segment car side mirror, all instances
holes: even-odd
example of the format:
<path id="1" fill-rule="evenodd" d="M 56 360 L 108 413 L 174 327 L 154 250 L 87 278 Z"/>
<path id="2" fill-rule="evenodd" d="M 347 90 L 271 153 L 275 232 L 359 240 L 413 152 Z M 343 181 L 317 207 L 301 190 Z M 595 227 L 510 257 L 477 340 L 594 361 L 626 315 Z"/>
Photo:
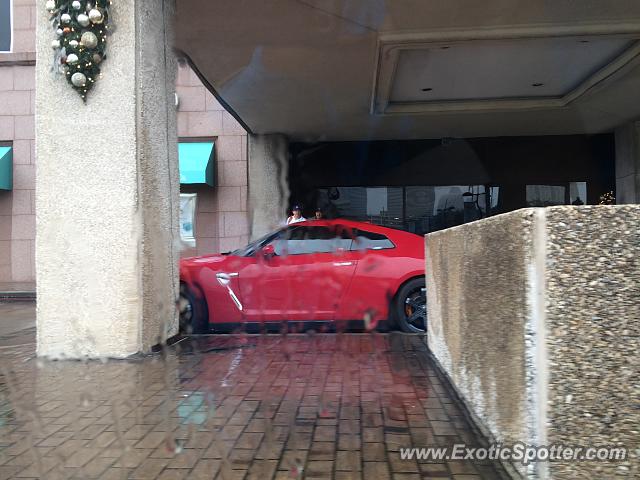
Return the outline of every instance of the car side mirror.
<path id="1" fill-rule="evenodd" d="M 268 244 L 261 249 L 261 253 L 262 257 L 268 260 L 269 259 L 275 256 L 275 249 L 273 245 L 272 244 Z"/>

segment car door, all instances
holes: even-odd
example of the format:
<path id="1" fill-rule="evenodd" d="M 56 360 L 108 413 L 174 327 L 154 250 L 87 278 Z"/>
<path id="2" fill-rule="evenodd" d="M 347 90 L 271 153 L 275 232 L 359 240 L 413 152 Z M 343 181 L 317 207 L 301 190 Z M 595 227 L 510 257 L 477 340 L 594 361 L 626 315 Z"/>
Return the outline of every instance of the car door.
<path id="1" fill-rule="evenodd" d="M 257 251 L 252 263 L 243 268 L 239 275 L 245 321 L 265 322 L 287 320 L 329 320 L 333 318 L 343 296 L 354 274 L 357 263 L 349 249 L 352 241 L 350 234 L 336 226 L 291 225 L 264 245 L 273 245 L 274 255 L 266 258 Z"/>
<path id="2" fill-rule="evenodd" d="M 332 320 L 353 277 L 357 263 L 350 251 L 351 239 L 346 230 L 335 225 L 309 225 L 299 227 L 292 231 L 287 241 L 287 283 L 290 293 L 286 303 L 287 317 L 292 320 L 304 321 L 311 320 Z"/>

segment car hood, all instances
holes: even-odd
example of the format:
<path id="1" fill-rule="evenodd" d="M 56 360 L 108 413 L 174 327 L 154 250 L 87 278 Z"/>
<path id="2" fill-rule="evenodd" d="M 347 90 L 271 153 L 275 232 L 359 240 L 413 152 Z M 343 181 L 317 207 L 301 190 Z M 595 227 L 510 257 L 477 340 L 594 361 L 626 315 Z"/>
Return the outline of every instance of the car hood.
<path id="1" fill-rule="evenodd" d="M 185 258 L 180 260 L 181 265 L 188 266 L 192 266 L 206 264 L 211 264 L 211 265 L 223 263 L 233 256 L 230 255 L 218 254 L 209 254 L 205 255 Z"/>
<path id="2" fill-rule="evenodd" d="M 189 283 L 203 281 L 201 277 L 204 273 L 205 276 L 232 268 L 229 264 L 234 259 L 238 260 L 238 257 L 230 255 L 214 254 L 206 255 L 181 259 L 179 268 L 181 281 Z"/>

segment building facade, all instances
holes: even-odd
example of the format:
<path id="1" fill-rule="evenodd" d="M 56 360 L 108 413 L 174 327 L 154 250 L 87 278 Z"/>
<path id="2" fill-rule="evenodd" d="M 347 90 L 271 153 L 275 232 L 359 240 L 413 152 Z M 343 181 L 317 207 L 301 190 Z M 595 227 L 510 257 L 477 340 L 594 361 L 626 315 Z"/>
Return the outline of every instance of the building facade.
<path id="1" fill-rule="evenodd" d="M 5 150 L 11 166 L 12 185 L 6 189 L 0 188 L 0 283 L 14 282 L 35 283 L 35 185 L 36 165 L 34 120 L 35 110 L 35 40 L 36 2 L 32 0 L 5 0 L 5 5 L 12 10 L 11 43 L 8 49 L 0 50 L 0 153 Z M 213 144 L 212 162 L 215 162 L 216 177 L 213 186 L 205 184 L 181 184 L 181 193 L 191 200 L 182 214 L 181 225 L 190 223 L 191 231 L 184 236 L 182 256 L 232 250 L 248 242 L 247 179 L 247 133 L 204 86 L 198 77 L 185 62 L 179 62 L 176 83 L 177 123 L 179 142 L 207 142 Z"/>

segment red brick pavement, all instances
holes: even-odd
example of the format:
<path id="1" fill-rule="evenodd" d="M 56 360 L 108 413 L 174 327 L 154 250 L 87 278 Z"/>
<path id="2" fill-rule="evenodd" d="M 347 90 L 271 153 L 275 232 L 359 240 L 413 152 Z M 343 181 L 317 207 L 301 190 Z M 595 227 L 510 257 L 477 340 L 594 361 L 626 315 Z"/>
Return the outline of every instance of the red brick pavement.
<path id="1" fill-rule="evenodd" d="M 502 469 L 491 462 L 431 462 L 400 460 L 400 447 L 461 444 L 481 444 L 431 365 L 422 338 L 393 334 L 343 334 L 267 336 L 213 336 L 181 342 L 159 354 L 122 361 L 44 361 L 34 358 L 34 331 L 0 342 L 0 478 L 87 479 L 331 479 L 502 479 Z"/>

